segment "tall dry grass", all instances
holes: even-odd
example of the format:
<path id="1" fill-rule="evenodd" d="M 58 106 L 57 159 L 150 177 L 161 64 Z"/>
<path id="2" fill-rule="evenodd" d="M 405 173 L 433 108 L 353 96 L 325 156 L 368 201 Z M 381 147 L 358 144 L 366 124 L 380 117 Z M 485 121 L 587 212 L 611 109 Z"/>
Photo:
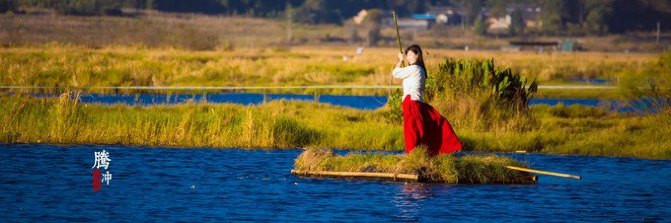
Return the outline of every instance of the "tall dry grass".
<path id="1" fill-rule="evenodd" d="M 309 146 L 323 148 L 365 150 L 382 150 L 399 151 L 403 149 L 402 125 L 388 121 L 385 110 L 363 111 L 305 102 L 275 101 L 257 106 L 248 106 L 225 104 L 189 104 L 170 106 L 151 106 L 145 107 L 120 105 L 108 106 L 78 103 L 62 99 L 38 99 L 16 95 L 12 96 L 0 96 L 0 143 L 106 144 L 181 147 L 248 148 L 292 148 Z M 486 129 L 476 129 L 453 122 L 453 126 L 467 151 L 499 151 L 508 152 L 520 150 L 544 153 L 639 157 L 655 159 L 671 159 L 670 121 L 671 113 L 667 110 L 658 114 L 643 116 L 633 116 L 606 112 L 599 108 L 576 106 L 535 106 L 531 111 L 537 122 L 538 127 L 527 131 L 498 131 Z"/>
<path id="2" fill-rule="evenodd" d="M 192 51 L 166 48 L 160 49 L 137 47 L 113 46 L 99 49 L 59 44 L 49 44 L 36 47 L 0 48 L 0 82 L 4 85 L 23 86 L 74 87 L 83 88 L 97 86 L 279 86 L 306 85 L 400 85 L 400 81 L 392 81 L 390 74 L 393 64 L 394 48 L 366 48 L 361 58 L 355 56 L 355 48 L 331 47 L 298 47 L 278 49 L 246 48 L 206 51 Z M 438 71 L 438 65 L 448 57 L 462 59 L 496 59 L 498 65 L 509 67 L 528 79 L 537 79 L 540 84 L 567 83 L 572 78 L 583 77 L 587 71 L 590 77 L 609 78 L 615 81 L 629 75 L 635 75 L 643 66 L 656 59 L 650 55 L 635 55 L 590 53 L 539 55 L 522 53 L 472 52 L 426 49 L 430 52 L 426 60 L 430 76 Z M 311 90 L 292 91 L 292 93 L 321 93 L 367 95 L 373 94 L 386 95 L 388 90 L 346 89 Z M 582 95 L 583 91 L 563 92 L 541 90 L 540 94 L 546 97 L 576 97 Z M 617 93 L 603 93 L 595 92 L 595 96 L 616 97 Z M 105 93 L 112 93 L 108 90 L 96 90 Z M 348 56 L 348 60 L 344 61 L 342 56 Z M 49 93 L 57 93 L 62 90 L 57 90 Z"/>
<path id="3" fill-rule="evenodd" d="M 287 25 L 285 21 L 268 19 L 241 17 L 226 17 L 195 14 L 180 14 L 155 12 L 151 11 L 142 13 L 135 17 L 79 16 L 66 16 L 48 12 L 22 15 L 0 15 L 0 45 L 8 46 L 23 45 L 38 45 L 55 42 L 59 43 L 98 48 L 117 45 L 188 49 L 193 50 L 212 50 L 219 49 L 264 47 L 289 44 L 317 42 L 327 34 L 335 35 L 344 32 L 344 28 L 331 25 L 306 25 L 296 24 L 292 26 L 293 40 L 287 40 L 286 33 Z"/>
<path id="4" fill-rule="evenodd" d="M 131 107 L 122 105 L 108 106 L 78 103 L 68 92 L 57 99 L 37 99 L 18 96 L 0 97 L 0 103 L 2 118 L 0 138 L 5 143 L 20 143 L 24 142 L 66 144 L 115 144 L 160 146 L 205 147 L 274 148 L 291 148 L 307 146 L 326 146 L 334 148 L 350 148 L 391 150 L 402 147 L 402 139 L 397 137 L 400 133 L 400 128 L 384 122 L 384 118 L 375 113 L 310 103 L 297 103 L 282 101 L 275 101 L 259 106 L 246 106 L 226 104 L 191 104 L 172 106 Z"/>

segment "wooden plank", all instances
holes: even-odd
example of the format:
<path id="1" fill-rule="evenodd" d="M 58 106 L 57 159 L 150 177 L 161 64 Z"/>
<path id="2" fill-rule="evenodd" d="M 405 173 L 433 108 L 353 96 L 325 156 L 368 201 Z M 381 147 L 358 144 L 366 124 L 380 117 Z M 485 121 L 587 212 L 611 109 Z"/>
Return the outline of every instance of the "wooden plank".
<path id="1" fill-rule="evenodd" d="M 505 166 L 509 169 L 525 172 L 539 174 L 553 176 L 560 177 L 577 179 L 580 180 L 581 178 L 582 177 L 574 175 L 559 173 L 555 172 L 545 171 L 538 170 L 525 168 L 510 166 Z"/>
<path id="2" fill-rule="evenodd" d="M 346 172 L 324 171 L 302 171 L 292 170 L 291 173 L 296 175 L 305 176 L 314 176 L 344 178 L 360 178 L 379 179 L 399 181 L 427 182 L 426 179 L 422 179 L 419 175 L 409 174 L 378 173 L 372 172 Z M 529 175 L 529 182 L 519 182 L 522 184 L 535 184 L 537 181 L 537 176 Z"/>
<path id="3" fill-rule="evenodd" d="M 302 171 L 292 170 L 291 173 L 298 175 L 318 176 L 337 177 L 346 177 L 369 178 L 389 179 L 396 180 L 403 180 L 418 181 L 420 176 L 412 174 L 399 174 L 387 173 L 365 172 L 346 172 L 324 171 Z"/>
<path id="4" fill-rule="evenodd" d="M 399 48 L 399 52 L 403 54 L 403 50 L 402 43 L 400 37 L 399 29 L 398 27 L 397 16 L 395 12 L 396 11 L 392 11 L 393 19 L 397 36 L 397 39 Z M 401 67 L 404 67 L 404 63 L 405 62 L 401 61 Z"/>

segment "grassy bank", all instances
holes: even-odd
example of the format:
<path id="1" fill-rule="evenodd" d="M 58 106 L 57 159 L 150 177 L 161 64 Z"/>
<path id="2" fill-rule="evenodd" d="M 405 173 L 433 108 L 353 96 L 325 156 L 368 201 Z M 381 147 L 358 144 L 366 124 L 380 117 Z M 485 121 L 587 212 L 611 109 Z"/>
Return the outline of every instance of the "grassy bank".
<path id="1" fill-rule="evenodd" d="M 248 106 L 224 104 L 189 104 L 170 106 L 133 107 L 124 105 L 106 106 L 73 102 L 65 97 L 58 99 L 38 99 L 14 96 L 1 96 L 0 101 L 0 143 L 104 144 L 194 147 L 287 148 L 311 146 L 322 148 L 335 148 L 365 150 L 403 150 L 402 126 L 388 119 L 388 110 L 365 111 L 304 102 L 275 101 L 257 106 Z M 526 130 L 486 129 L 474 129 L 462 119 L 448 117 L 467 150 L 478 151 L 511 151 L 522 150 L 541 153 L 639 157 L 655 159 L 671 159 L 671 111 L 667 110 L 656 115 L 636 116 L 608 113 L 599 108 L 582 107 L 578 106 L 564 107 L 534 106 L 531 110 L 535 127 Z"/>
<path id="2" fill-rule="evenodd" d="M 366 48 L 361 57 L 355 57 L 355 47 L 315 47 L 235 48 L 205 51 L 193 51 L 164 48 L 122 47 L 110 47 L 95 49 L 77 46 L 51 44 L 34 47 L 22 47 L 0 48 L 0 84 L 16 86 L 81 87 L 108 86 L 280 86 L 303 85 L 381 85 L 400 84 L 400 80 L 391 82 L 390 73 L 394 62 L 395 48 Z M 539 83 L 568 84 L 571 78 L 603 78 L 616 80 L 621 76 L 635 73 L 650 62 L 656 60 L 658 55 L 605 53 L 535 54 L 516 52 L 493 52 L 459 51 L 428 48 L 426 61 L 430 75 L 436 72 L 439 63 L 447 57 L 458 58 L 494 58 L 497 65 L 509 67 L 529 79 L 537 79 Z M 319 93 L 350 94 L 386 94 L 387 90 L 365 90 L 332 89 L 319 91 Z M 568 91 L 542 90 L 538 93 L 544 97 L 580 97 L 585 91 Z M 604 97 L 617 97 L 617 92 L 607 91 L 596 91 L 590 95 Z M 62 90 L 43 90 L 38 91 L 62 92 Z M 303 93 L 313 93 L 315 90 L 303 90 Z M 113 92 L 110 90 L 95 90 L 99 92 Z M 348 60 L 343 60 L 343 56 L 347 56 Z"/>
<path id="3" fill-rule="evenodd" d="M 13 97 L 3 97 L 0 103 L 3 126 L 0 130 L 0 141 L 7 143 L 20 143 L 25 142 L 38 143 L 75 144 L 114 144 L 160 146 L 199 147 L 285 148 L 298 147 L 310 145 L 334 148 L 351 148 L 389 150 L 400 148 L 402 144 L 401 129 L 386 123 L 380 112 L 367 112 L 318 104 L 275 101 L 259 106 L 192 104 L 169 106 L 133 107 L 120 105 L 110 106 L 80 104 L 64 96 L 59 99 L 36 99 Z"/>
<path id="4" fill-rule="evenodd" d="M 667 110 L 660 114 L 644 116 L 634 116 L 606 113 L 602 109 L 580 106 L 558 107 L 536 106 L 532 108 L 538 127 L 530 131 L 488 132 L 464 132 L 463 138 L 470 149 L 486 151 L 511 151 L 518 149 L 533 152 L 566 154 L 619 156 L 638 157 L 656 159 L 671 159 L 671 141 L 667 136 L 671 131 L 671 111 Z"/>
<path id="5" fill-rule="evenodd" d="M 471 155 L 461 157 L 447 156 L 429 157 L 424 148 L 417 148 L 410 154 L 406 156 L 375 154 L 350 153 L 344 156 L 336 156 L 330 151 L 326 150 L 310 149 L 302 153 L 296 160 L 294 164 L 295 170 L 302 172 L 309 171 L 365 172 L 371 172 L 401 174 L 419 174 L 422 181 L 459 184 L 514 183 L 521 184 L 534 182 L 529 174 L 507 169 L 506 166 L 526 167 L 526 165 L 509 158 L 493 156 L 475 156 Z"/>

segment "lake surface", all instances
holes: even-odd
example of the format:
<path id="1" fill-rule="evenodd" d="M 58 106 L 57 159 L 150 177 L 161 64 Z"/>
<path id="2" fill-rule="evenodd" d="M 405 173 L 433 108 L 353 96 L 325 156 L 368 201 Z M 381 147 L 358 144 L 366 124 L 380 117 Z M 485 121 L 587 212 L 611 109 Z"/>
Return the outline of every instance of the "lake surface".
<path id="1" fill-rule="evenodd" d="M 263 103 L 264 101 L 279 100 L 308 101 L 309 102 L 315 101 L 315 96 L 307 94 L 272 94 L 250 93 L 218 93 L 214 94 L 150 94 L 83 94 L 80 98 L 82 102 L 87 103 L 116 104 L 139 105 L 181 104 L 191 102 L 198 103 L 202 102 L 213 103 L 229 103 L 247 105 L 257 105 Z M 387 96 L 359 96 L 337 95 L 320 95 L 317 99 L 320 103 L 325 103 L 333 105 L 368 110 L 373 110 L 384 106 L 387 102 Z"/>
<path id="2" fill-rule="evenodd" d="M 582 98 L 578 99 L 564 98 L 534 98 L 529 103 L 531 106 L 536 105 L 546 105 L 555 106 L 561 104 L 565 106 L 577 105 L 603 108 L 608 111 L 616 111 L 622 113 L 632 113 L 637 114 L 656 113 L 666 102 L 660 99 L 644 98 L 633 100 L 596 99 Z"/>
<path id="3" fill-rule="evenodd" d="M 469 185 L 411 184 L 365 180 L 300 178 L 288 174 L 300 150 L 183 149 L 171 148 L 149 148 L 114 146 L 63 146 L 20 144 L 16 145 L 0 145 L 0 218 L 3 222 L 12 221 L 28 222 L 49 221 L 79 222 L 86 221 L 118 222 L 151 221 L 166 220 L 171 221 L 292 221 L 324 222 L 337 221 L 360 222 L 380 221 L 471 222 L 476 220 L 509 222 L 530 221 L 554 222 L 595 221 L 648 221 L 669 222 L 671 216 L 671 162 L 625 158 L 520 154 L 502 154 L 527 162 L 534 168 L 580 175 L 584 178 L 577 180 L 541 176 L 537 185 Z M 109 172 L 113 175 L 109 185 L 103 184 L 99 193 L 92 190 L 92 167 L 94 163 L 94 152 L 109 151 Z"/>
<path id="4" fill-rule="evenodd" d="M 247 105 L 257 105 L 269 100 L 288 100 L 314 102 L 316 96 L 305 94 L 271 94 L 249 93 L 217 93 L 215 94 L 103 94 L 83 94 L 80 99 L 85 103 L 120 104 L 148 106 L 148 105 L 179 104 L 192 102 L 197 103 L 205 102 L 210 103 L 229 103 Z M 568 106 L 575 105 L 602 107 L 609 110 L 627 113 L 637 113 L 654 112 L 658 109 L 653 104 L 660 101 L 646 98 L 626 101 L 622 100 L 600 99 L 542 98 L 533 98 L 529 105 L 549 105 L 554 106 L 560 104 Z M 317 99 L 319 103 L 324 103 L 333 105 L 366 110 L 372 110 L 384 107 L 388 100 L 386 96 L 359 96 L 337 95 L 320 95 Z M 47 95 L 46 96 L 52 97 L 55 95 Z"/>
<path id="5" fill-rule="evenodd" d="M 608 84 L 614 81 L 604 78 L 584 78 L 580 77 L 582 78 L 570 78 L 569 81 L 572 82 L 580 83 L 593 84 Z"/>

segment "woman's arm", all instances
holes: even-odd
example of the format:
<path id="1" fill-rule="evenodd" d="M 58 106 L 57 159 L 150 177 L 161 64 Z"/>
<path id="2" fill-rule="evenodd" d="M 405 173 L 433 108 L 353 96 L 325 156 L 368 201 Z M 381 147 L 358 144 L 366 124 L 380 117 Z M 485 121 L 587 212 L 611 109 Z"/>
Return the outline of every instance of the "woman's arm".
<path id="1" fill-rule="evenodd" d="M 402 62 L 403 61 L 399 61 L 395 66 L 395 68 L 401 68 Z"/>
<path id="2" fill-rule="evenodd" d="M 392 72 L 393 77 L 399 79 L 403 79 L 408 77 L 412 74 L 412 70 L 411 67 L 413 66 L 409 66 L 401 68 L 402 62 L 403 64 L 404 55 L 401 53 L 399 53 L 398 56 L 398 61 L 395 67 Z"/>
<path id="3" fill-rule="evenodd" d="M 410 77 L 414 75 L 420 75 L 420 71 L 418 66 L 414 65 L 410 65 L 412 66 L 408 66 L 401 68 L 397 68 L 393 69 L 392 74 L 394 78 L 400 79 L 404 79 Z"/>

